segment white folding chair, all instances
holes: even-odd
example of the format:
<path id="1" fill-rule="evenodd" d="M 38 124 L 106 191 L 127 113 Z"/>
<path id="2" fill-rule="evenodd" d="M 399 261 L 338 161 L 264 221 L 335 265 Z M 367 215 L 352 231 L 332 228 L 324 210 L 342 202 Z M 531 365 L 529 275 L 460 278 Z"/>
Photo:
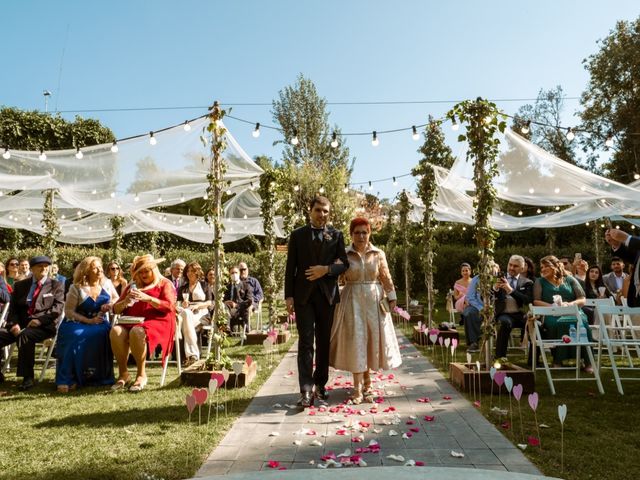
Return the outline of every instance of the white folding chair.
<path id="1" fill-rule="evenodd" d="M 604 390 L 600 378 L 599 367 L 596 363 L 592 351 L 592 347 L 597 346 L 597 342 L 592 342 L 580 339 L 570 344 L 564 343 L 563 338 L 553 339 L 543 339 L 541 333 L 539 321 L 534 321 L 535 337 L 535 346 L 540 348 L 544 368 L 550 388 L 552 394 L 555 395 L 555 391 L 554 380 L 551 374 L 551 370 L 558 371 L 575 369 L 575 377 L 567 378 L 560 378 L 556 377 L 555 381 L 591 381 L 595 380 L 600 393 L 603 394 Z M 531 306 L 531 312 L 535 317 L 554 316 L 570 316 L 576 319 L 576 328 L 579 332 L 580 313 L 577 305 L 572 305 L 568 306 L 553 306 L 547 307 L 535 306 Z M 576 363 L 575 367 L 550 367 L 548 361 L 546 353 L 557 347 L 576 347 Z M 584 347 L 594 370 L 594 378 L 582 376 L 580 376 L 581 362 L 580 363 L 581 351 L 580 347 Z M 538 368 L 536 364 L 537 356 L 534 347 L 532 357 L 534 375 Z"/>
<path id="2" fill-rule="evenodd" d="M 640 327 L 633 324 L 630 318 L 635 315 L 640 315 L 640 307 L 635 308 L 622 306 L 610 305 L 597 306 L 596 312 L 598 316 L 602 337 L 601 341 L 607 350 L 618 391 L 622 396 L 624 394 L 622 386 L 621 380 L 640 380 L 640 376 L 636 377 L 620 377 L 620 370 L 626 371 L 631 370 L 635 370 L 640 371 L 640 366 L 635 366 L 629 350 L 631 348 L 640 349 Z M 623 353 L 622 357 L 626 359 L 627 366 L 619 366 L 618 363 L 620 356 L 614 355 L 615 347 L 620 347 Z M 611 320 L 608 326 L 606 323 L 606 317 L 610 315 Z"/>

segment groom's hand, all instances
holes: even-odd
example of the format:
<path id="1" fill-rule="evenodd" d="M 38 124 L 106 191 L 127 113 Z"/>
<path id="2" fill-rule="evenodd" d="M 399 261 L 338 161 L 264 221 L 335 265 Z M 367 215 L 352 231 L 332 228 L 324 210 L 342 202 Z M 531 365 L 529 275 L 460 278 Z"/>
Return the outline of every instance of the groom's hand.
<path id="1" fill-rule="evenodd" d="M 306 278 L 310 281 L 314 281 L 321 278 L 328 273 L 330 267 L 323 265 L 315 265 L 317 266 L 312 266 L 308 268 L 305 272 Z"/>

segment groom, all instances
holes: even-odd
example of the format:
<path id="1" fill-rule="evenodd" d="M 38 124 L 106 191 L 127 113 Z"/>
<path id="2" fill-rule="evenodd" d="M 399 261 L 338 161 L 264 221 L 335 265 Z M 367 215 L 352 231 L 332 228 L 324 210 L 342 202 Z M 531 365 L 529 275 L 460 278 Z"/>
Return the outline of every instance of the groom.
<path id="1" fill-rule="evenodd" d="M 331 205 L 327 197 L 317 196 L 312 201 L 310 207 L 310 224 L 293 231 L 289 239 L 285 281 L 285 299 L 289 314 L 295 313 L 299 337 L 298 357 L 297 357 L 301 397 L 298 404 L 308 408 L 312 403 L 312 389 L 315 384 L 315 396 L 324 401 L 328 398 L 325 385 L 328 380 L 329 360 L 329 342 L 335 304 L 339 302 L 337 279 L 349 266 L 342 233 L 332 227 L 326 225 L 330 212 Z M 313 373 L 314 337 L 316 348 L 316 367 Z"/>

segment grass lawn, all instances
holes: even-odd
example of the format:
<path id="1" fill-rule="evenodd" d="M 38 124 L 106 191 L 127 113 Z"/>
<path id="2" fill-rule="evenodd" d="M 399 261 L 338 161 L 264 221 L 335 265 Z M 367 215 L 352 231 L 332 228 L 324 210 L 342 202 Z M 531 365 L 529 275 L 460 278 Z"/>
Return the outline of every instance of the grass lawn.
<path id="1" fill-rule="evenodd" d="M 18 382 L 11 373 L 0 389 L 5 393 L 0 398 L 1 433 L 0 450 L 0 479 L 142 479 L 146 478 L 179 479 L 193 476 L 203 461 L 224 436 L 233 422 L 243 411 L 291 345 L 291 341 L 280 346 L 270 369 L 264 356 L 262 345 L 241 347 L 235 344 L 226 351 L 232 358 L 243 359 L 247 353 L 252 355 L 259 365 L 257 377 L 251 385 L 241 389 L 229 390 L 226 394 L 228 414 L 221 413 L 216 424 L 214 409 L 211 423 L 206 424 L 207 408 L 202 409 L 203 424 L 198 426 L 198 410 L 193 411 L 190 424 L 184 399 L 193 387 L 180 386 L 175 366 L 169 368 L 165 387 L 159 388 L 160 366 L 148 367 L 149 383 L 143 392 L 136 394 L 125 392 L 114 393 L 103 388 L 87 388 L 65 395 L 56 394 L 53 382 L 53 369 L 49 369 L 45 381 L 27 393 L 17 391 Z"/>
<path id="2" fill-rule="evenodd" d="M 546 475 L 573 480 L 596 479 L 624 479 L 635 478 L 640 470 L 640 460 L 637 455 L 640 448 L 640 381 L 623 381 L 624 394 L 619 396 L 610 369 L 603 369 L 602 378 L 605 394 L 599 395 L 595 382 L 555 382 L 556 396 L 551 395 L 544 371 L 539 371 L 536 380 L 536 389 L 540 397 L 537 413 L 538 424 L 545 424 L 550 427 L 540 429 L 541 448 L 528 446 L 523 453 Z M 506 429 L 501 426 L 508 419 L 490 411 L 488 392 L 483 392 L 482 413 L 514 444 L 523 443 L 521 436 L 517 405 L 513 398 L 513 428 Z M 527 395 L 523 394 L 521 403 L 525 437 L 529 435 L 537 436 L 533 411 L 528 407 Z M 567 407 L 564 434 L 564 471 L 561 473 L 561 431 L 557 408 L 564 403 Z M 466 347 L 463 327 L 457 327 L 461 336 L 458 362 L 466 358 Z M 525 355 L 509 351 L 509 359 L 515 364 L 526 367 Z M 436 356 L 430 360 L 448 377 L 448 371 L 444 371 L 440 353 L 436 348 Z M 448 319 L 448 315 L 441 306 L 436 316 L 439 322 Z M 501 408 L 509 410 L 508 396 L 502 395 Z M 431 352 L 416 344 L 425 356 L 431 357 Z M 498 397 L 494 391 L 493 406 L 499 402 Z M 640 377 L 640 371 L 627 374 Z M 412 332 L 407 329 L 405 333 L 410 339 Z M 466 397 L 474 401 L 472 394 Z"/>

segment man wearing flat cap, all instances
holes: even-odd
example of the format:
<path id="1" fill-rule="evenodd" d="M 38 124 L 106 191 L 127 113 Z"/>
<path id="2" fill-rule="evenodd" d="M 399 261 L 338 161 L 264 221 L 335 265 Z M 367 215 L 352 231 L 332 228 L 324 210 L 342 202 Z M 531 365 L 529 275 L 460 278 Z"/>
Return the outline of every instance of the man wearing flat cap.
<path id="1" fill-rule="evenodd" d="M 32 276 L 15 283 L 5 327 L 0 330 L 0 349 L 17 341 L 18 347 L 18 361 L 17 376 L 23 377 L 23 382 L 19 388 L 24 391 L 34 387 L 35 344 L 55 335 L 56 331 L 56 323 L 64 309 L 64 284 L 54 279 L 49 278 L 49 269 L 52 262 L 48 256 L 35 256 L 30 261 Z M 0 382 L 5 378 L 0 373 Z"/>

